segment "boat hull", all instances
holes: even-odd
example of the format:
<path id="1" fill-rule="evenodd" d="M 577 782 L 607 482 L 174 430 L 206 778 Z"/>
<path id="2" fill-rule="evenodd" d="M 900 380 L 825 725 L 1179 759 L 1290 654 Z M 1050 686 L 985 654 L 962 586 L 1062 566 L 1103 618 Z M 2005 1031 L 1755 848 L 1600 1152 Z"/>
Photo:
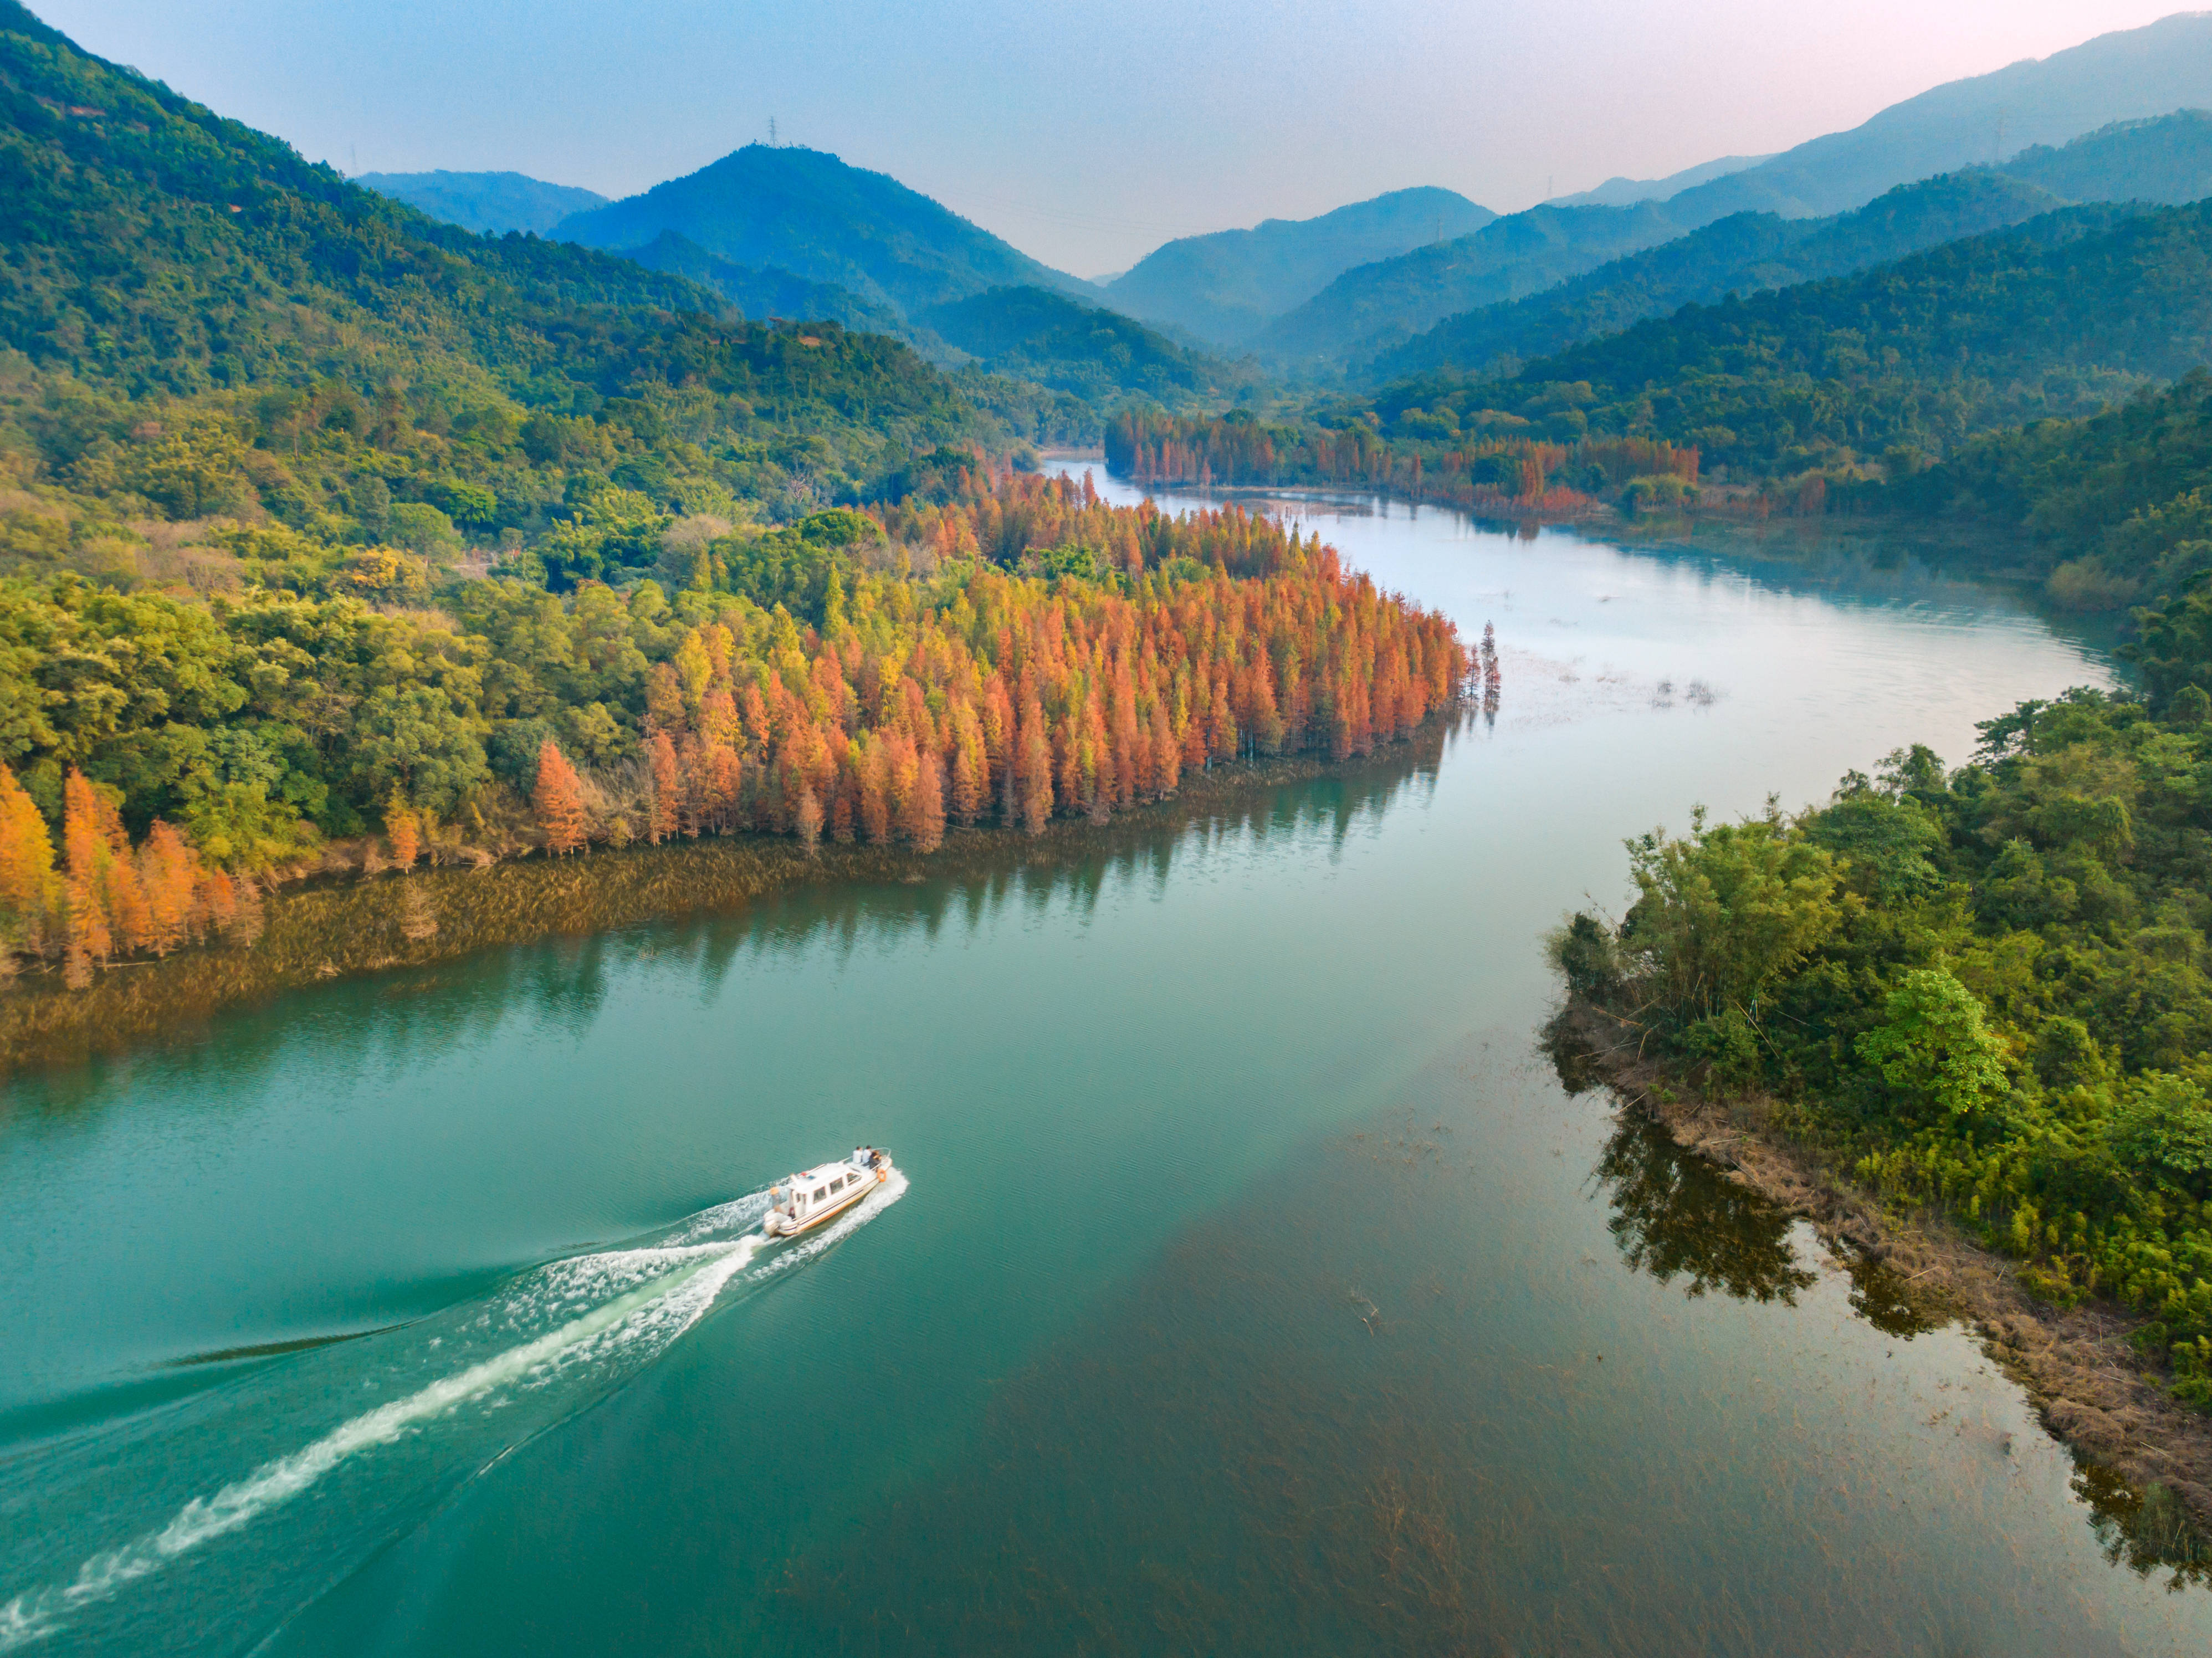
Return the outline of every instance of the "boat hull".
<path id="1" fill-rule="evenodd" d="M 793 1239 L 824 1224 L 851 1210 L 889 1179 L 890 1169 L 886 1167 L 873 1170 L 873 1180 L 863 1180 L 858 1186 L 851 1187 L 833 1203 L 825 1203 L 818 1212 L 810 1213 L 805 1220 L 793 1223 L 775 1212 L 763 1230 L 771 1238 Z"/>

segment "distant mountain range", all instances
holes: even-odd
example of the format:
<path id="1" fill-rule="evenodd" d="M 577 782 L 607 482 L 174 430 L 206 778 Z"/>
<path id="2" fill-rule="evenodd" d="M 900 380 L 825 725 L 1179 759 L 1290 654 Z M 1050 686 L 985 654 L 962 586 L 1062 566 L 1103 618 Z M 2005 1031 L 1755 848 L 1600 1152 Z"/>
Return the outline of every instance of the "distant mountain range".
<path id="1" fill-rule="evenodd" d="M 1817 138 L 1754 166 L 1718 175 L 1663 199 L 1620 206 L 1544 204 L 1451 242 L 1352 269 L 1253 338 L 1253 348 L 1277 367 L 1334 368 L 1376 356 L 1453 314 L 1521 296 L 1745 210 L 1803 219 L 1858 208 L 1891 187 L 2041 147 L 2057 146 L 2106 125 L 2212 105 L 2212 14 L 2180 15 L 2142 28 L 2107 34 L 2051 57 L 1942 86 L 1885 110 L 1856 129 Z"/>
<path id="2" fill-rule="evenodd" d="M 1115 306 L 1143 319 L 1178 326 L 1208 342 L 1232 347 L 1260 331 L 1270 319 L 1312 296 L 1345 270 L 1479 229 L 1498 216 L 1449 190 L 1425 187 L 1395 191 L 1304 221 L 1268 220 L 1250 229 L 1229 230 L 1172 240 L 1107 284 L 1104 290 Z"/>
<path id="3" fill-rule="evenodd" d="M 1449 365 L 1481 371 L 1505 358 L 1534 359 L 1693 304 L 1847 274 L 1954 240 L 2010 227 L 2074 201 L 2144 201 L 2178 204 L 2212 196 L 2212 114 L 2186 110 L 2160 119 L 2113 124 L 2057 149 L 2037 146 L 1996 169 L 1975 168 L 1898 187 L 1854 212 L 1816 219 L 1785 219 L 1767 211 L 1736 214 L 1527 298 L 1460 314 L 1375 360 L 1376 376 L 1418 374 Z"/>
<path id="4" fill-rule="evenodd" d="M 1558 207 L 1577 206 L 1625 206 L 1648 200 L 1665 199 L 1710 180 L 1761 165 L 1771 156 L 1724 156 L 1657 179 L 1634 180 L 1617 175 L 1589 191 L 1550 198 L 1545 204 Z"/>
<path id="5" fill-rule="evenodd" d="M 567 216 L 606 203 L 606 198 L 589 190 L 544 182 L 514 172 L 459 173 L 440 170 L 428 173 L 361 174 L 353 182 L 410 205 L 434 217 L 480 234 L 497 235 L 514 231 L 544 234 Z"/>
<path id="6" fill-rule="evenodd" d="M 970 353 L 926 319 L 939 313 L 962 328 L 1018 314 L 1060 343 L 1091 339 L 1104 353 L 1095 374 L 1056 371 L 1054 384 L 1175 384 L 1191 343 L 1254 355 L 1275 372 L 1364 378 L 1545 353 L 1686 302 L 1856 269 L 1962 234 L 2002 228 L 2066 201 L 2191 199 L 2212 191 L 2212 118 L 2172 113 L 2212 104 L 2212 16 L 2199 13 L 2100 37 L 2064 52 L 1934 88 L 1860 125 L 1767 158 L 1727 157 L 1653 181 L 1622 179 L 1504 217 L 1441 187 L 1403 190 L 1306 219 L 1172 240 L 1101 287 L 1052 269 L 899 181 L 812 149 L 750 145 L 695 173 L 617 203 L 512 174 L 370 175 L 365 181 L 447 221 L 488 232 L 526 228 L 691 277 L 751 315 L 816 315 L 860 329 L 896 332 L 957 362 Z M 1098 306 L 1144 320 L 1152 331 L 1136 345 L 1097 321 Z M 2003 182 L 1935 183 L 2004 156 Z M 1048 323 L 1036 301 L 1008 295 L 1060 295 L 1079 308 Z M 1839 222 L 1898 187 L 1926 182 L 1869 216 Z M 944 308 L 994 295 L 972 315 Z M 1216 361 L 1196 377 L 1218 384 L 1224 372 Z"/>

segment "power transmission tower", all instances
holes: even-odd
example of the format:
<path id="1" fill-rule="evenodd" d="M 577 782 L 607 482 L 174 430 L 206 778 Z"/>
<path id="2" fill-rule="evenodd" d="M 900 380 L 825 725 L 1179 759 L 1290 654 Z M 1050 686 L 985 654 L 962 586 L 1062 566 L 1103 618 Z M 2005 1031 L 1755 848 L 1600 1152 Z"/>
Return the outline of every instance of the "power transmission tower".
<path id="1" fill-rule="evenodd" d="M 769 123 L 769 148 L 778 147 L 777 124 L 775 117 L 771 116 Z"/>

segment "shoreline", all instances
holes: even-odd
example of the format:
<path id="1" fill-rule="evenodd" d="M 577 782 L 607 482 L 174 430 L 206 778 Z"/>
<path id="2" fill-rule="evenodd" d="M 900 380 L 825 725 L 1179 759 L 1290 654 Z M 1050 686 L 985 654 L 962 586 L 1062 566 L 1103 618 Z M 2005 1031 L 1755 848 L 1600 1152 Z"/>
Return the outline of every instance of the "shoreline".
<path id="1" fill-rule="evenodd" d="M 1403 488 L 1314 481 L 1267 483 L 1202 483 L 1195 479 L 1135 479 L 1112 473 L 1098 452 L 1039 451 L 1044 459 L 1091 466 L 1117 484 L 1145 492 L 1207 497 L 1224 506 L 1245 498 L 1292 498 L 1346 503 L 1378 500 L 1398 507 L 1449 511 L 1503 533 L 1558 528 L 1580 531 L 1592 539 L 1624 547 L 1685 546 L 1726 555 L 1798 561 L 1832 554 L 1865 558 L 1869 546 L 1904 550 L 1932 574 L 1959 582 L 2018 589 L 2025 598 L 2047 604 L 2045 574 L 2021 565 L 2016 532 L 1990 526 L 1877 513 L 1838 513 L 1815 518 L 1710 509 L 1632 515 L 1599 501 L 1566 511 L 1511 512 L 1497 504 L 1461 502 L 1437 494 L 1407 492 Z M 2057 610 L 2076 618 L 2108 621 L 2126 616 L 2125 605 L 2108 610 Z"/>
<path id="2" fill-rule="evenodd" d="M 1461 702 L 1424 722 L 1410 738 L 1342 762 L 1310 755 L 1227 762 L 1185 776 L 1176 795 L 1117 814 L 1103 824 L 1076 817 L 1054 818 L 1039 835 L 1003 827 L 948 829 L 944 845 L 927 854 L 905 846 L 821 843 L 811 857 L 795 837 L 755 833 L 594 850 L 567 859 L 533 855 L 395 872 L 318 875 L 267 894 L 262 933 L 247 946 L 198 945 L 162 958 L 110 963 L 86 989 L 69 990 L 56 967 L 21 971 L 0 987 L 0 1080 L 196 1039 L 210 1019 L 320 981 L 438 964 L 550 938 L 586 936 L 692 914 L 732 914 L 773 895 L 807 888 L 889 886 L 1030 871 L 1051 872 L 1220 817 L 1283 786 L 1328 778 L 1389 788 L 1434 763 L 1468 705 Z"/>
<path id="3" fill-rule="evenodd" d="M 2186 1558 L 2160 1563 L 2198 1576 L 2212 1570 L 2203 1535 L 2212 1530 L 2212 1418 L 2174 1400 L 2128 1339 L 2148 1321 L 2108 1301 L 2087 1300 L 2067 1309 L 2038 1300 L 2021 1284 L 2018 1264 L 1971 1241 L 1934 1211 L 1892 1209 L 1846 1178 L 1820 1150 L 1780 1128 L 1759 1097 L 1722 1101 L 1698 1094 L 1680 1073 L 1641 1056 L 1628 1023 L 1578 998 L 1571 998 L 1553 1028 L 1626 1108 L 1658 1124 L 1680 1147 L 1811 1226 L 1844 1265 L 1869 1266 L 1884 1278 L 1883 1290 L 1921 1315 L 1964 1323 L 1999 1369 L 2024 1390 L 2045 1427 L 2081 1460 L 2112 1471 L 2136 1488 L 2138 1512 L 2152 1508 L 2157 1490 L 2172 1493 L 2201 1534 L 2179 1543 Z"/>

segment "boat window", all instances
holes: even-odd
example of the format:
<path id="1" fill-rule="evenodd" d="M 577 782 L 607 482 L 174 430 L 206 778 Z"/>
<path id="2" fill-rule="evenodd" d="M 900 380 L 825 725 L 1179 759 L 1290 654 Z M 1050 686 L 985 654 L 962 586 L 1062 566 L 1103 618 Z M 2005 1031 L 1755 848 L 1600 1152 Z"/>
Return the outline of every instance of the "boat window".
<path id="1" fill-rule="evenodd" d="M 845 1181 L 842 1176 L 832 1181 L 830 1185 L 828 1190 L 833 1193 L 842 1190 L 845 1184 Z"/>
<path id="2" fill-rule="evenodd" d="M 814 1200 L 818 1202 L 823 1200 L 827 1195 L 825 1188 L 817 1188 L 814 1193 Z"/>

